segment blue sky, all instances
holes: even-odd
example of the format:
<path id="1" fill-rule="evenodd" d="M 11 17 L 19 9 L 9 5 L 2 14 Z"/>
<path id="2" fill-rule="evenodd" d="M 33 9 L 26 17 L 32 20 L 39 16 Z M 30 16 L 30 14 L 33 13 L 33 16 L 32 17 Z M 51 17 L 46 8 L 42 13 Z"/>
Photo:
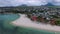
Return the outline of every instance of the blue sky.
<path id="1" fill-rule="evenodd" d="M 0 6 L 17 6 L 22 4 L 26 4 L 30 6 L 33 6 L 31 5 L 35 6 L 44 5 L 48 3 L 49 2 L 55 5 L 60 5 L 60 0 L 0 0 Z"/>

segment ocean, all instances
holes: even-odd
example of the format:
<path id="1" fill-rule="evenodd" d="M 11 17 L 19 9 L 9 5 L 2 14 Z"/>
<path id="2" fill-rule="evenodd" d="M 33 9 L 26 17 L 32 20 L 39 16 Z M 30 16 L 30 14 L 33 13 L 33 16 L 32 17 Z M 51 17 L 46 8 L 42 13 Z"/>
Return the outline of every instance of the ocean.
<path id="1" fill-rule="evenodd" d="M 55 32 L 44 30 L 39 30 L 31 28 L 27 28 L 16 26 L 15 26 L 11 24 L 10 23 L 15 20 L 19 18 L 20 17 L 19 14 L 0 14 L 0 34 L 60 34 L 59 32 Z"/>

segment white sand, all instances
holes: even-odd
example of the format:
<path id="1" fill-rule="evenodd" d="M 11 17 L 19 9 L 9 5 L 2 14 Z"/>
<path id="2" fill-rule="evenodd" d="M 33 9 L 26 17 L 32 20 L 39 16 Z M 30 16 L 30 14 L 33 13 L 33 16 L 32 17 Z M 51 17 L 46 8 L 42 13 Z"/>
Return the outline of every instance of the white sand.
<path id="1" fill-rule="evenodd" d="M 40 24 L 42 23 L 36 24 L 39 22 L 34 22 L 32 21 L 23 14 L 19 14 L 20 16 L 20 18 L 12 22 L 13 24 L 17 26 L 28 27 L 39 29 L 43 29 L 53 31 L 59 31 L 60 33 L 60 27 L 58 26 L 52 26 L 48 24 L 47 25 L 45 24 Z"/>

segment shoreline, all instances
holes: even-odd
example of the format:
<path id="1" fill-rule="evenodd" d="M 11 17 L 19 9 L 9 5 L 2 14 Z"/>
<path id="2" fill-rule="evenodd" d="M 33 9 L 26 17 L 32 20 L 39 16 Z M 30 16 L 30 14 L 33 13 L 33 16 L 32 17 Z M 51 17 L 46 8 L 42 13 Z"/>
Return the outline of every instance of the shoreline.
<path id="1" fill-rule="evenodd" d="M 20 16 L 21 17 L 11 23 L 15 25 L 15 26 L 19 26 L 24 27 L 31 28 L 40 29 L 38 30 L 42 29 L 44 30 L 51 31 L 60 32 L 60 26 L 54 26 L 47 24 L 41 24 L 43 23 L 36 24 L 39 22 L 34 22 L 32 21 L 23 14 L 19 14 Z"/>

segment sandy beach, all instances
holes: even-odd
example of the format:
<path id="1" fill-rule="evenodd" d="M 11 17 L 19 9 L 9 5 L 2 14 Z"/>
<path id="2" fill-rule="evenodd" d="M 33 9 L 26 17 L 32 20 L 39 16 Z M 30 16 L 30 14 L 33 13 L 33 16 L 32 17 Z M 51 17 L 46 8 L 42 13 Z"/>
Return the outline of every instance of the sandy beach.
<path id="1" fill-rule="evenodd" d="M 21 17 L 16 20 L 12 22 L 15 26 L 17 26 L 28 27 L 32 28 L 41 29 L 53 31 L 59 31 L 60 33 L 60 26 L 53 26 L 48 24 L 44 24 L 40 23 L 38 25 L 38 22 L 31 21 L 30 19 L 25 16 L 25 14 L 19 14 L 20 16 Z"/>

